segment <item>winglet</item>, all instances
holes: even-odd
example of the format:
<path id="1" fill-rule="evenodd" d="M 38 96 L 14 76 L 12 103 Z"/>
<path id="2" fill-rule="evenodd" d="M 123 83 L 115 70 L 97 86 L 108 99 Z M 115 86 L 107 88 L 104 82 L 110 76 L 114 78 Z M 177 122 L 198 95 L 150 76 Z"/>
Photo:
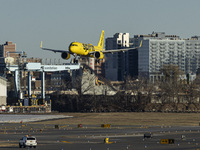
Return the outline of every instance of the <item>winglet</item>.
<path id="1" fill-rule="evenodd" d="M 41 41 L 40 49 L 41 48 L 42 48 L 43 41 Z"/>
<path id="2" fill-rule="evenodd" d="M 142 39 L 139 47 L 139 49 L 142 45 Z"/>

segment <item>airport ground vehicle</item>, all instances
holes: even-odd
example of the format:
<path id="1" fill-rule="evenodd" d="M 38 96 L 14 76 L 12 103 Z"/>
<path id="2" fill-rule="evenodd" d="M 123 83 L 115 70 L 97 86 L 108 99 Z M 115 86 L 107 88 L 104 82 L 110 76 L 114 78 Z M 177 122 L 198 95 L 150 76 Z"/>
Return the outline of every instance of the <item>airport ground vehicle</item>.
<path id="1" fill-rule="evenodd" d="M 153 137 L 152 134 L 153 133 L 147 132 L 145 133 L 144 134 L 144 140 L 146 138 L 150 138 L 151 139 Z"/>
<path id="2" fill-rule="evenodd" d="M 19 144 L 19 146 L 20 148 L 25 147 L 23 148 L 28 147 L 32 147 L 36 148 L 37 144 L 37 141 L 35 137 L 31 136 L 24 136 L 21 140 L 20 138 Z"/>
<path id="3" fill-rule="evenodd" d="M 0 107 L 0 111 L 3 112 L 7 111 L 6 110 L 6 109 L 5 105 L 1 105 Z"/>

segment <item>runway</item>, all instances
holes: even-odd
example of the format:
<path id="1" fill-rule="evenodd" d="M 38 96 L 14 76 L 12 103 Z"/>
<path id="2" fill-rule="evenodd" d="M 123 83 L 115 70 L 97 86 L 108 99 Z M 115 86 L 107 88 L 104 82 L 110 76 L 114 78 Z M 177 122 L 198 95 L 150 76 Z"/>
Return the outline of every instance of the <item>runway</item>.
<path id="1" fill-rule="evenodd" d="M 39 115 L 30 115 L 32 114 L 27 115 L 21 114 L 23 115 L 16 114 L 12 115 L 14 114 L 0 114 L 0 123 L 13 123 L 28 122 L 32 122 L 45 120 L 54 119 L 58 119 L 71 117 L 73 116 L 57 115 L 43 115 L 45 114 Z"/>
<path id="2" fill-rule="evenodd" d="M 171 149 L 176 150 L 195 150 L 200 148 L 200 127 L 193 127 L 185 126 L 186 127 L 171 126 L 111 126 L 111 128 L 103 128 L 97 125 L 90 126 L 84 125 L 80 129 L 78 126 L 66 125 L 64 124 L 59 126 L 59 129 L 55 129 L 55 125 L 32 124 L 8 123 L 6 124 L 0 124 L 0 149 L 4 150 L 13 149 L 20 149 L 18 146 L 18 142 L 21 137 L 25 135 L 32 135 L 36 137 L 38 142 L 38 145 L 36 149 L 42 150 L 46 149 L 51 150 L 108 150 L 147 150 L 145 149 L 154 150 L 167 150 Z M 174 139 L 176 143 L 172 144 L 161 144 L 161 139 Z M 143 136 L 145 132 L 150 132 L 154 135 L 152 139 L 144 139 Z M 111 143 L 112 144 L 105 144 L 104 139 L 108 137 Z M 180 139 L 183 134 L 186 138 L 184 140 Z"/>

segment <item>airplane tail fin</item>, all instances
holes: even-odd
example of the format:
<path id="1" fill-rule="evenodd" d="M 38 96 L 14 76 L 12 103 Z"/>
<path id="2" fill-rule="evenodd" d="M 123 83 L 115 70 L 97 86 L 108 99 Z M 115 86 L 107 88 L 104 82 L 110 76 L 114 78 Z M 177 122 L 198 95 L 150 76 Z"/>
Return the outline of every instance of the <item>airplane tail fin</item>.
<path id="1" fill-rule="evenodd" d="M 101 36 L 99 41 L 98 46 L 99 47 L 103 48 L 104 36 L 104 30 L 102 30 Z"/>
<path id="2" fill-rule="evenodd" d="M 40 48 L 42 48 L 43 42 L 42 40 L 41 43 Z"/>
<path id="3" fill-rule="evenodd" d="M 139 47 L 139 49 L 142 45 L 142 39 Z"/>

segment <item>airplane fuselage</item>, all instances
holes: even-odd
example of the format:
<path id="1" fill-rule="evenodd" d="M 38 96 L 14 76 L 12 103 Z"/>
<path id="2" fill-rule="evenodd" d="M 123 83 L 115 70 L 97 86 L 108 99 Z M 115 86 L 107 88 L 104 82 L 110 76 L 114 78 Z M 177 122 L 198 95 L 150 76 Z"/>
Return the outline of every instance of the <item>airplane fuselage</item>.
<path id="1" fill-rule="evenodd" d="M 93 44 L 88 44 L 77 42 L 72 42 L 69 46 L 69 50 L 70 52 L 81 56 L 81 55 L 86 56 L 88 56 L 90 52 L 101 51 L 105 50 L 104 49 L 97 46 L 91 45 Z"/>

